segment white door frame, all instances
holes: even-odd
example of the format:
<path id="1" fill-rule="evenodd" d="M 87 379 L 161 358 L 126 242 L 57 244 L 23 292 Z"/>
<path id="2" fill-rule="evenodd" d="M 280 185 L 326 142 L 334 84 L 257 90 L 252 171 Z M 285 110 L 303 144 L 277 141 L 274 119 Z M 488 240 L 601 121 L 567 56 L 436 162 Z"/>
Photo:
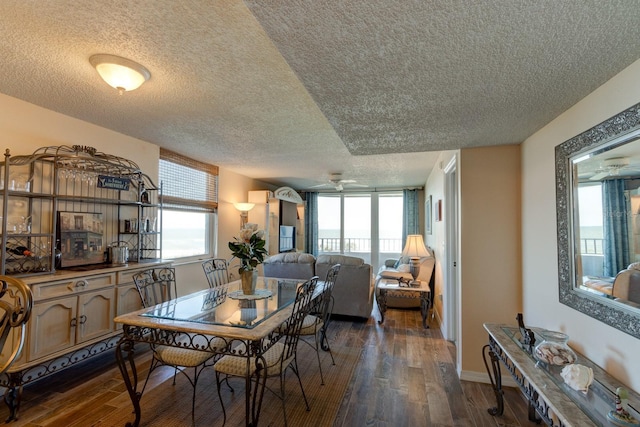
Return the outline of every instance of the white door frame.
<path id="1" fill-rule="evenodd" d="M 457 156 L 455 155 L 444 169 L 444 193 L 445 207 L 443 216 L 445 232 L 444 249 L 444 278 L 443 307 L 445 312 L 443 321 L 444 338 L 457 344 L 459 335 L 459 307 L 460 289 L 459 285 L 458 254 L 458 187 Z"/>

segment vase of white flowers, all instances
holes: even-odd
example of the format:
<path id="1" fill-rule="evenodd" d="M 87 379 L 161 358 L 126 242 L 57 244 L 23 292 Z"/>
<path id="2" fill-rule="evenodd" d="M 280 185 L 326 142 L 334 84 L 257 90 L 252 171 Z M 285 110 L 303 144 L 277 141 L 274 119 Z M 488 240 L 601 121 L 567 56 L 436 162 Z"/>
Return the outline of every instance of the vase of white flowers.
<path id="1" fill-rule="evenodd" d="M 239 237 L 234 238 L 234 242 L 229 242 L 229 246 L 234 258 L 240 259 L 240 266 L 238 271 L 241 278 L 243 293 L 249 295 L 254 294 L 257 280 L 257 266 L 262 263 L 268 254 L 265 245 L 264 232 L 257 229 L 257 224 L 248 223 L 240 231 Z"/>

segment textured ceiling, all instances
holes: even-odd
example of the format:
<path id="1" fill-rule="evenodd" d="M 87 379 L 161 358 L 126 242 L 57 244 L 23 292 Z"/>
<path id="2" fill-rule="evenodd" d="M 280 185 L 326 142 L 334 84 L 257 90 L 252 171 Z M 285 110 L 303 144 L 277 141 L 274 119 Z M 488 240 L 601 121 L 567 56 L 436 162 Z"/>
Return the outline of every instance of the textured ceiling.
<path id="1" fill-rule="evenodd" d="M 112 1 L 108 2 L 68 0 L 1 0 L 0 9 L 0 92 L 115 130 L 258 179 L 303 189 L 326 181 L 331 173 L 342 172 L 344 177 L 375 188 L 422 185 L 436 161 L 438 150 L 519 143 L 640 57 L 640 11 L 637 1 L 507 0 L 474 1 L 306 0 Z M 151 70 L 152 78 L 139 89 L 121 96 L 101 80 L 87 60 L 94 53 L 113 53 L 139 62 Z"/>

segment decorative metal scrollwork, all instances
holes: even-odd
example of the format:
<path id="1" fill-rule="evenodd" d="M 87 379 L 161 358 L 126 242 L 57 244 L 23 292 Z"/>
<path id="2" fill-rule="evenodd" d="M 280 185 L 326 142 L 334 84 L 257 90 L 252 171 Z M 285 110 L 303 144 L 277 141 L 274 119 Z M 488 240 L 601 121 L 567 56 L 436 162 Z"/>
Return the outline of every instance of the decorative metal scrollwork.
<path id="1" fill-rule="evenodd" d="M 539 398 L 538 393 L 533 386 L 527 381 L 504 351 L 496 342 L 493 337 L 489 336 L 489 345 L 484 347 L 490 348 L 490 354 L 497 360 L 502 361 L 504 365 L 518 384 L 521 390 L 526 397 L 529 403 L 529 420 L 535 422 L 539 422 L 536 413 L 548 426 L 562 426 L 564 424 L 556 422 L 550 413 L 551 409 L 545 401 Z M 499 392 L 498 405 L 499 410 L 502 404 L 502 397 L 501 382 L 496 379 L 496 384 L 494 388 L 497 398 Z M 494 414 L 490 408 L 489 412 L 493 415 L 501 415 L 502 412 L 496 411 Z M 500 371 L 498 366 L 497 373 Z"/>

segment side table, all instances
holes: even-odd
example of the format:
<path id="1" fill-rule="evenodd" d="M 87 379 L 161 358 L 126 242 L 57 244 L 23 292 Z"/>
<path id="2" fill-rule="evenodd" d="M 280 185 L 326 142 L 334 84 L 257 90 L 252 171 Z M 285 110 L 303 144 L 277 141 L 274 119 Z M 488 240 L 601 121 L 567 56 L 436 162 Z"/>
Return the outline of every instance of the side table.
<path id="1" fill-rule="evenodd" d="M 422 317 L 423 327 L 428 330 L 427 320 L 430 303 L 431 292 L 427 282 L 420 281 L 420 287 L 410 286 L 401 286 L 397 280 L 391 279 L 381 279 L 378 283 L 376 289 L 376 301 L 382 318 L 377 322 L 381 325 L 384 321 L 384 316 L 387 309 L 387 297 L 390 296 L 397 298 L 420 299 L 420 308 Z"/>

